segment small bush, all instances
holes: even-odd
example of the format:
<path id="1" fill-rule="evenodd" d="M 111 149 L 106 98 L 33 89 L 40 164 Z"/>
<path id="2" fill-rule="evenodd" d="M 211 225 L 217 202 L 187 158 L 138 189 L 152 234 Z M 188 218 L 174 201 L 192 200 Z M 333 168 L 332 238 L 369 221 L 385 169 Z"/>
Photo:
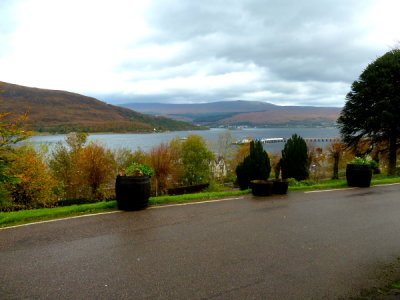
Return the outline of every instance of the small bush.
<path id="1" fill-rule="evenodd" d="M 135 163 L 134 163 L 128 167 L 126 171 L 126 175 L 129 176 L 150 176 L 148 177 L 154 176 L 154 170 L 151 166 Z"/>
<path id="2" fill-rule="evenodd" d="M 317 184 L 317 182 L 313 180 L 306 180 L 298 181 L 294 178 L 288 178 L 289 186 L 295 187 L 302 186 L 312 186 Z"/>

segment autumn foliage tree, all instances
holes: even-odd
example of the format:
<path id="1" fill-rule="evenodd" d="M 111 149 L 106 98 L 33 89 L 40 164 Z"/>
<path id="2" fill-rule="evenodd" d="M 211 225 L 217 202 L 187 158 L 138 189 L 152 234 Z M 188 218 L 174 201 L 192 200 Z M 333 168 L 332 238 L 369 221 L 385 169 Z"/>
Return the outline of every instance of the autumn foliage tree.
<path id="1" fill-rule="evenodd" d="M 31 146 L 25 145 L 15 149 L 15 157 L 10 163 L 8 170 L 9 176 L 14 176 L 18 179 L 17 181 L 9 182 L 6 186 L 12 201 L 13 206 L 17 208 L 21 208 L 25 209 L 30 208 L 53 207 L 57 200 L 56 189 L 58 184 L 51 174 L 48 166 L 42 156 Z"/>
<path id="2" fill-rule="evenodd" d="M 72 133 L 66 139 L 66 144 L 59 142 L 55 147 L 52 153 L 50 161 L 50 166 L 54 175 L 62 184 L 64 192 L 64 198 L 69 199 L 81 199 L 83 198 L 95 200 L 102 200 L 109 197 L 109 191 L 106 187 L 111 187 L 114 182 L 117 171 L 117 164 L 113 152 L 107 149 L 102 145 L 96 142 L 92 142 L 87 145 L 87 133 Z"/>
<path id="3" fill-rule="evenodd" d="M 0 112 L 0 208 L 8 205 L 7 200 L 7 196 L 8 192 L 5 187 L 5 184 L 18 182 L 19 180 L 14 173 L 8 170 L 11 162 L 15 159 L 15 155 L 13 145 L 28 138 L 32 133 L 28 128 L 27 121 L 28 117 L 28 113 L 24 113 L 16 116 L 11 112 Z M 2 91 L 0 83 L 0 94 Z M 2 101 L 1 97 L 0 101 Z"/>
<path id="4" fill-rule="evenodd" d="M 80 174 L 78 168 L 78 162 L 79 156 L 87 140 L 87 133 L 74 133 L 67 136 L 65 143 L 59 142 L 56 144 L 51 154 L 50 163 L 50 167 L 55 178 L 61 183 L 64 193 L 63 198 L 70 199 L 75 199 L 83 197 L 84 192 L 84 188 L 81 184 Z"/>
<path id="5" fill-rule="evenodd" d="M 155 172 L 155 176 L 154 176 L 156 188 L 156 195 L 165 193 L 167 188 L 173 185 L 174 174 L 176 174 L 177 167 L 179 168 L 175 162 L 175 158 L 173 150 L 167 143 L 163 143 L 158 146 L 154 147 L 150 151 L 148 160 L 151 167 L 152 166 Z"/>
<path id="6" fill-rule="evenodd" d="M 346 145 L 339 141 L 338 142 L 334 142 L 328 145 L 327 150 L 329 154 L 333 161 L 332 174 L 332 179 L 339 179 L 339 166 L 340 160 L 343 155 L 345 151 Z"/>
<path id="7" fill-rule="evenodd" d="M 87 187 L 86 191 L 90 199 L 102 200 L 111 197 L 110 193 L 107 189 L 113 186 L 117 172 L 117 164 L 115 160 L 113 152 L 97 142 L 91 142 L 80 151 L 76 159 L 76 163 L 77 173 L 80 175 L 76 179 L 83 187 Z"/>

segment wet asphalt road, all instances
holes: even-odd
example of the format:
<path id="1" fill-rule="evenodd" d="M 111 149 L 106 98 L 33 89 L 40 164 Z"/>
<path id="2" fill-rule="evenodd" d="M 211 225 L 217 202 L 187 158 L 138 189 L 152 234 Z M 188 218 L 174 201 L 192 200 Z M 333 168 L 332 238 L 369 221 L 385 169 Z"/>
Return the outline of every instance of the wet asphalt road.
<path id="1" fill-rule="evenodd" d="M 148 209 L 140 212 L 124 212 L 73 219 L 0 230 L 0 299 L 258 299 L 335 299 L 358 292 L 360 288 L 373 284 L 377 269 L 385 263 L 393 261 L 400 253 L 400 184 L 382 187 L 313 193 L 291 193 L 287 196 L 260 198 L 247 196 L 225 201 Z"/>

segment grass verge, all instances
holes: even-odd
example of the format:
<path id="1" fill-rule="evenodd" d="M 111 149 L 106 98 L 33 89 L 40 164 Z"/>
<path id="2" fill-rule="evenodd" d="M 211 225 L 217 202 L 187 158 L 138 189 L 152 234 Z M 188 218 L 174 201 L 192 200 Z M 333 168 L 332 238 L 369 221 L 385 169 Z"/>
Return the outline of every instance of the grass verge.
<path id="1" fill-rule="evenodd" d="M 62 207 L 37 209 L 16 211 L 14 212 L 0 212 L 0 228 L 34 222 L 81 215 L 88 214 L 97 213 L 115 210 L 117 209 L 117 205 L 116 201 L 111 201 L 107 202 L 101 202 L 90 204 L 74 205 Z M 170 196 L 152 197 L 148 200 L 150 205 L 158 205 L 166 203 L 180 203 L 195 200 L 206 200 L 232 196 L 236 196 L 250 193 L 250 189 L 243 191 L 236 191 L 212 192 L 192 194 Z"/>
<path id="2" fill-rule="evenodd" d="M 0 228 L 5 227 L 35 222 L 80 215 L 103 212 L 108 211 L 115 210 L 117 206 L 116 201 L 112 201 L 108 202 L 101 202 L 90 204 L 74 205 L 62 207 L 48 208 L 14 211 L 16 212 L 0 212 Z"/>
<path id="3" fill-rule="evenodd" d="M 291 186 L 289 187 L 289 191 L 301 191 L 320 190 L 327 189 L 344 188 L 348 188 L 348 187 L 346 179 L 339 179 L 335 180 L 330 180 L 322 181 L 318 183 L 310 185 L 305 185 Z M 374 176 L 371 182 L 371 185 L 378 185 L 385 184 L 400 183 L 400 177 L 396 176 L 387 177 L 380 175 L 376 175 L 378 176 Z M 301 181 L 300 184 L 302 183 Z"/>
<path id="4" fill-rule="evenodd" d="M 116 201 L 111 201 L 109 202 L 102 202 L 90 204 L 75 205 L 62 207 L 27 210 L 23 210 L 14 212 L 0 212 L 0 228 L 34 222 L 74 216 L 88 214 L 97 213 L 115 210 L 117 207 Z M 150 197 L 149 202 L 150 205 L 158 205 L 168 203 L 179 203 L 197 200 L 206 200 L 219 198 L 236 196 L 250 193 L 250 189 L 243 191 L 234 191 L 212 192 L 171 196 Z M 346 179 L 339 179 L 337 180 L 329 180 L 318 183 L 319 184 L 293 186 L 289 187 L 289 191 L 303 191 L 329 189 L 342 188 L 347 188 Z M 400 177 L 385 177 L 382 175 L 377 175 L 372 181 L 372 185 L 398 183 L 400 182 Z"/>

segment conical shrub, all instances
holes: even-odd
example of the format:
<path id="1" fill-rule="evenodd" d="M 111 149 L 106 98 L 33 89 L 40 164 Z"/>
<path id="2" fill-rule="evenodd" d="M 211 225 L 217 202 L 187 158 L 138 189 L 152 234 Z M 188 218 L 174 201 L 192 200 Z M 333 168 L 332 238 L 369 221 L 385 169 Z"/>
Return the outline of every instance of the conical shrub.
<path id="1" fill-rule="evenodd" d="M 250 144 L 250 155 L 245 158 L 243 162 L 238 165 L 236 169 L 237 178 L 237 182 L 241 190 L 248 189 L 251 180 L 261 179 L 262 180 L 267 180 L 269 177 L 271 169 L 270 161 L 269 157 L 267 153 L 263 148 L 262 144 L 258 141 L 256 142 L 252 141 Z"/>
<path id="2" fill-rule="evenodd" d="M 309 173 L 307 166 L 308 156 L 308 150 L 307 145 L 304 139 L 296 134 L 294 134 L 286 143 L 282 152 L 281 166 L 282 176 L 283 179 L 294 178 L 298 181 L 308 179 Z"/>

